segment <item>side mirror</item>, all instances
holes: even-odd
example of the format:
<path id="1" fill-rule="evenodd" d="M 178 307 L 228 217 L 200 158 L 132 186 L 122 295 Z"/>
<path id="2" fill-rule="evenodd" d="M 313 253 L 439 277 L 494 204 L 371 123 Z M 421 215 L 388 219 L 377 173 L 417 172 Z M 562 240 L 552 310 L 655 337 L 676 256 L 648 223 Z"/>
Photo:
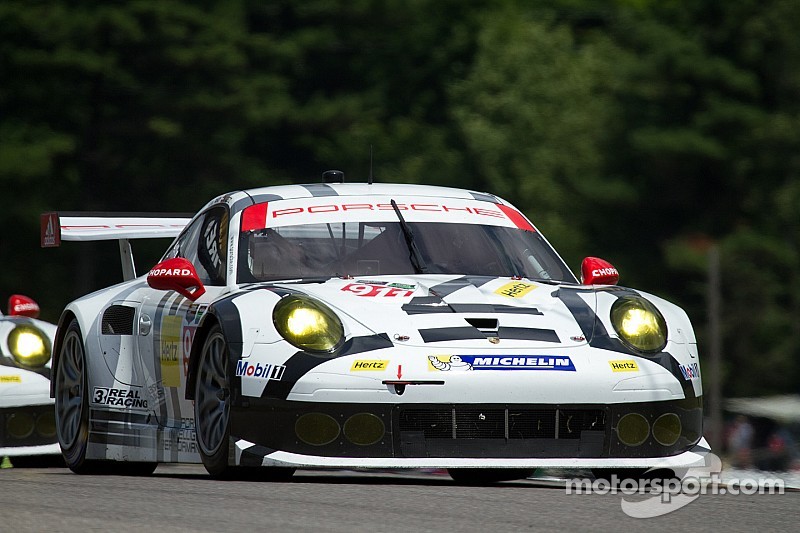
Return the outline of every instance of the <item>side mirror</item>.
<path id="1" fill-rule="evenodd" d="M 8 316 L 23 316 L 31 318 L 38 318 L 41 309 L 35 300 L 23 295 L 16 294 L 9 297 L 8 304 Z"/>
<path id="2" fill-rule="evenodd" d="M 206 292 L 205 288 L 203 284 L 200 280 L 192 263 L 184 258 L 177 257 L 166 260 L 158 264 L 151 269 L 147 277 L 147 282 L 150 287 L 157 290 L 173 290 L 177 292 L 192 301 L 196 300 Z"/>
<path id="3" fill-rule="evenodd" d="M 582 261 L 581 270 L 581 280 L 584 285 L 616 285 L 619 279 L 619 274 L 616 268 L 608 262 L 600 258 L 594 257 L 587 257 Z"/>

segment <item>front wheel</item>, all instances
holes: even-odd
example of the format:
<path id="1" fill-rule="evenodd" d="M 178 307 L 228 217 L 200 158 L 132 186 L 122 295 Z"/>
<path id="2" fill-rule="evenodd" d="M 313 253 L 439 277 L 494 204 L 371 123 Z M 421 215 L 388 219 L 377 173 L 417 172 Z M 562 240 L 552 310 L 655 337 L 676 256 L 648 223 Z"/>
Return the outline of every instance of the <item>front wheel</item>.
<path id="1" fill-rule="evenodd" d="M 203 346 L 197 371 L 194 408 L 196 427 L 196 436 L 202 462 L 210 475 L 217 477 L 223 477 L 233 472 L 229 462 L 230 410 L 229 400 L 228 365 L 228 350 L 225 338 L 219 325 L 214 325 L 209 333 Z"/>

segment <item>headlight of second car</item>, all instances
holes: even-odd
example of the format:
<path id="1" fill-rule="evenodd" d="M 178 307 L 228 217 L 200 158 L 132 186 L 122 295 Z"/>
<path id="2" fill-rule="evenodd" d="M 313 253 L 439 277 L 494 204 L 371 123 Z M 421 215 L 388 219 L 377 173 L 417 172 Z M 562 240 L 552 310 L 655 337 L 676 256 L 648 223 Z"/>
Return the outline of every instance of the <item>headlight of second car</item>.
<path id="1" fill-rule="evenodd" d="M 273 322 L 278 332 L 291 344 L 305 351 L 321 353 L 330 353 L 340 346 L 344 337 L 343 325 L 337 315 L 324 303 L 304 295 L 291 295 L 283 297 L 273 310 Z"/>
<path id="2" fill-rule="evenodd" d="M 50 341 L 46 334 L 36 327 L 31 325 L 17 325 L 9 334 L 7 338 L 8 349 L 17 363 L 21 366 L 29 368 L 38 368 L 44 366 L 50 360 L 51 352 L 51 346 Z"/>
<path id="3" fill-rule="evenodd" d="M 640 352 L 650 353 L 659 352 L 665 347 L 667 338 L 667 329 L 665 320 L 657 308 L 650 301 L 638 296 L 627 296 L 617 300 L 611 307 L 611 321 L 614 328 L 620 338 L 628 347 Z"/>

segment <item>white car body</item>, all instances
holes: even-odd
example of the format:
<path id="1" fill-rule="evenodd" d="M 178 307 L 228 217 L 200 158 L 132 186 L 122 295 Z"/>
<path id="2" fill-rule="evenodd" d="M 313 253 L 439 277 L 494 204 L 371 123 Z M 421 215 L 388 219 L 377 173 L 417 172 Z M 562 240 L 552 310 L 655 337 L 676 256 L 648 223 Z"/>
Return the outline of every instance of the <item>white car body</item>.
<path id="1" fill-rule="evenodd" d="M 499 234 L 522 232 L 548 250 L 558 272 L 569 272 L 531 222 L 507 202 L 490 194 L 448 188 L 413 185 L 331 183 L 272 187 L 230 193 L 212 200 L 192 219 L 145 218 L 135 221 L 109 217 L 81 218 L 43 215 L 43 223 L 65 240 L 120 239 L 127 281 L 69 303 L 60 320 L 55 352 L 58 359 L 71 323 L 78 325 L 86 360 L 89 428 L 80 461 L 208 462 L 197 441 L 195 396 L 202 348 L 214 323 L 222 330 L 228 357 L 225 384 L 219 394 L 230 431 L 226 434 L 227 466 L 279 467 L 532 469 L 539 467 L 588 468 L 679 468 L 694 463 L 710 450 L 702 435 L 702 389 L 696 340 L 688 318 L 682 309 L 656 296 L 611 285 L 582 285 L 570 272 L 562 280 L 446 271 L 457 266 L 437 265 L 434 272 L 381 274 L 381 260 L 355 258 L 340 275 L 307 280 L 299 273 L 261 282 L 251 278 L 272 268 L 288 268 L 257 257 L 258 246 L 279 243 L 270 231 L 311 243 L 316 229 L 327 224 L 337 261 L 348 265 L 345 243 L 355 242 L 354 227 L 373 238 L 398 222 L 398 213 L 424 237 L 434 224 L 475 225 Z M 164 259 L 199 246 L 207 260 L 189 259 L 199 271 L 210 261 L 218 280 L 184 292 L 154 288 L 153 277 L 173 274 L 163 263 L 147 276 L 135 277 L 128 239 L 180 234 Z M 283 298 L 298 296 L 326 304 L 340 320 L 344 335 L 336 349 L 313 354 L 288 342 L 272 311 Z M 608 311 L 619 298 L 644 298 L 660 312 L 666 324 L 666 344 L 655 353 L 638 353 L 621 341 Z M 645 441 L 628 447 L 619 440 L 619 420 L 631 411 L 647 421 Z M 666 445 L 662 425 L 653 425 L 664 416 L 680 418 L 675 442 Z M 428 241 L 426 258 L 435 252 Z"/>

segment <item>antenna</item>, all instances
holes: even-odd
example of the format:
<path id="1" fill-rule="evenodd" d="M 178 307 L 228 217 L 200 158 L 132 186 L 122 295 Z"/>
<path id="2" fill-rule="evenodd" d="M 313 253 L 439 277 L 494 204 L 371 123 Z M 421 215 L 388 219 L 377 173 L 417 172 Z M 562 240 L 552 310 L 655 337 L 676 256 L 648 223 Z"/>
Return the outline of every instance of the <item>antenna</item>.
<path id="1" fill-rule="evenodd" d="M 374 145 L 370 144 L 370 163 L 369 168 L 368 183 L 369 185 L 373 184 L 373 146 Z"/>

